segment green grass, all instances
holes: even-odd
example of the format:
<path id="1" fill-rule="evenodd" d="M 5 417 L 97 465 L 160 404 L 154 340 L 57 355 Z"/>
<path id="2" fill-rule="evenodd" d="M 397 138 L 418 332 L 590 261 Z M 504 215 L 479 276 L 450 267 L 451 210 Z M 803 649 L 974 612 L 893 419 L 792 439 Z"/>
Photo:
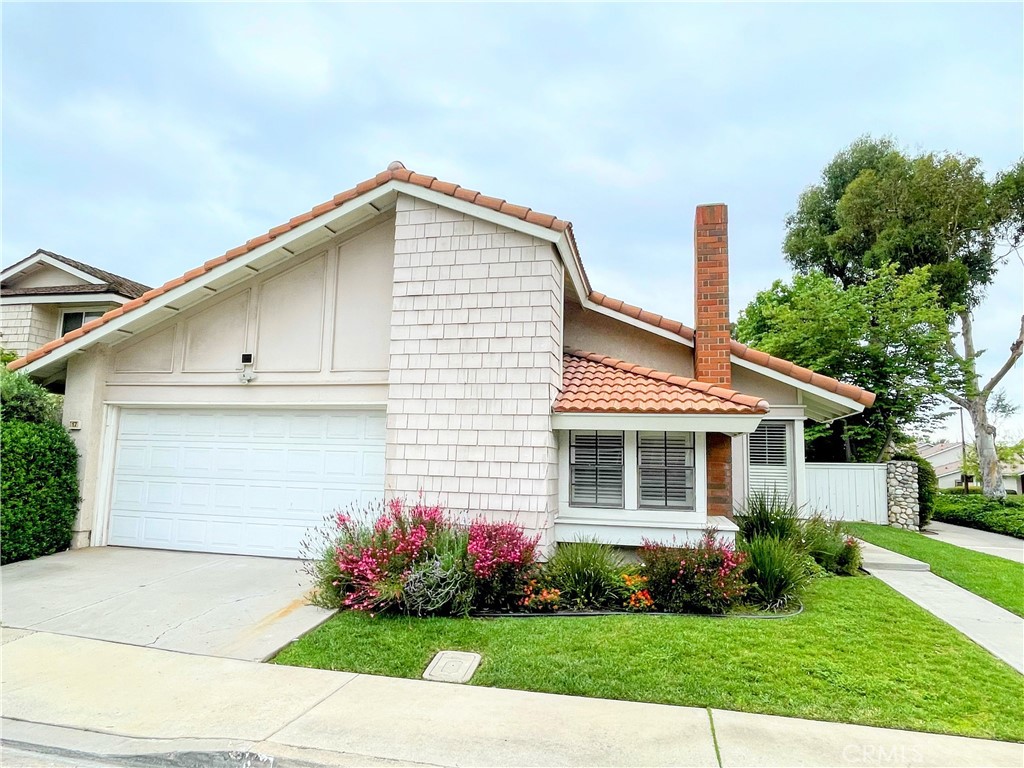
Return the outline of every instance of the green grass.
<path id="1" fill-rule="evenodd" d="M 966 589 L 1020 616 L 1024 616 L 1024 565 L 998 557 L 959 547 L 916 532 L 866 523 L 849 523 L 849 528 L 857 536 L 871 543 L 930 564 L 933 573 Z"/>
<path id="2" fill-rule="evenodd" d="M 1020 716 L 1020 703 L 1024 698 L 1024 678 L 952 629 L 872 577 L 816 579 L 806 591 L 804 614 L 786 619 L 719 619 L 702 617 L 625 615 L 588 618 L 476 619 L 417 619 L 342 613 L 282 651 L 276 663 L 419 679 L 432 656 L 440 649 L 477 651 L 484 659 L 471 684 L 536 691 L 736 710 L 1019 741 L 1024 741 L 1024 720 Z"/>

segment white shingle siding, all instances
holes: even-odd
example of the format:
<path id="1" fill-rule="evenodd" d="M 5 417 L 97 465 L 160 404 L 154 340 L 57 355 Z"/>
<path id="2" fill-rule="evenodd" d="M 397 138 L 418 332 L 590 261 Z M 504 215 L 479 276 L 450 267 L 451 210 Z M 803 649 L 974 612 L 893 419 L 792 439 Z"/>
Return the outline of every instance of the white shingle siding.
<path id="1" fill-rule="evenodd" d="M 56 338 L 56 323 L 59 312 L 55 307 L 27 304 L 7 304 L 0 306 L 0 346 L 6 349 L 15 351 L 23 355 Z"/>
<path id="2" fill-rule="evenodd" d="M 550 408 L 561 381 L 563 271 L 551 244 L 403 195 L 397 202 L 394 285 L 391 331 L 386 482 L 389 494 L 414 496 L 421 490 L 429 497 L 437 497 L 453 511 L 463 510 L 495 519 L 514 518 L 531 530 L 544 533 L 543 544 L 553 541 L 553 521 L 557 508 L 557 445 L 550 427 Z"/>

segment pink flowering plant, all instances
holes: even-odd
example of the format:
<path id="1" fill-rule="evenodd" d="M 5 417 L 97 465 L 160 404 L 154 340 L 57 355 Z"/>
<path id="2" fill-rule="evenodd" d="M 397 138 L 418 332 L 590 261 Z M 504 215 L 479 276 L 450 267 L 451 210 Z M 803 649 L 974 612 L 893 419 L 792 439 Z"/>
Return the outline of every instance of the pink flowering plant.
<path id="1" fill-rule="evenodd" d="M 513 610 L 522 605 L 520 601 L 526 586 L 536 575 L 538 569 L 536 559 L 539 535 L 528 536 L 522 526 L 512 522 L 493 522 L 478 518 L 469 523 L 468 556 L 475 582 L 475 605 L 481 609 L 494 611 Z"/>
<path id="2" fill-rule="evenodd" d="M 730 543 L 721 541 L 717 538 L 713 529 L 708 529 L 695 546 L 668 546 L 646 541 L 637 553 L 641 563 L 641 574 L 647 578 L 647 589 L 656 610 L 695 613 L 724 613 L 741 601 L 750 585 L 745 576 L 746 556 Z"/>
<path id="3" fill-rule="evenodd" d="M 414 615 L 467 615 L 472 609 L 501 610 L 515 605 L 523 596 L 523 587 L 535 571 L 537 537 L 528 537 L 521 526 L 507 522 L 489 522 L 479 518 L 466 525 L 449 518 L 442 507 L 425 503 L 422 496 L 412 505 L 400 498 L 362 508 L 353 505 L 325 519 L 326 527 L 308 533 L 302 547 L 307 570 L 316 584 L 310 601 L 323 607 L 364 611 L 369 613 L 396 612 Z"/>

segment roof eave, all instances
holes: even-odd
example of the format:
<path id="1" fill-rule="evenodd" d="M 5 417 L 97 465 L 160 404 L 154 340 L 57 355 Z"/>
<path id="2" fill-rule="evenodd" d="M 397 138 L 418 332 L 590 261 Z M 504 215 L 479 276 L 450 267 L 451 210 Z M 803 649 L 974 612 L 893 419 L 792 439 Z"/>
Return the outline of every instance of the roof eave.
<path id="1" fill-rule="evenodd" d="M 629 430 L 715 432 L 731 435 L 748 434 L 754 432 L 766 414 L 732 414 L 632 413 L 609 413 L 553 412 L 550 426 L 556 430 L 582 429 L 587 430 Z"/>

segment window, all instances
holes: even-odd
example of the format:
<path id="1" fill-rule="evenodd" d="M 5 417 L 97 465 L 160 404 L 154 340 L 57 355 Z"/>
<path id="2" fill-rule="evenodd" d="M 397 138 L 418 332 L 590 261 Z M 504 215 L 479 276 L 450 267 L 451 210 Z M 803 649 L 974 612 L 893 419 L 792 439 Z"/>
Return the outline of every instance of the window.
<path id="1" fill-rule="evenodd" d="M 64 312 L 62 318 L 60 335 L 62 336 L 70 331 L 78 329 L 87 322 L 100 317 L 105 313 L 102 311 L 78 311 L 76 312 Z"/>
<path id="2" fill-rule="evenodd" d="M 571 431 L 570 436 L 570 504 L 574 506 L 622 507 L 624 499 L 624 433 L 603 431 Z"/>
<path id="3" fill-rule="evenodd" d="M 786 497 L 792 494 L 792 484 L 789 442 L 789 425 L 783 421 L 762 421 L 755 431 L 749 435 L 748 441 L 749 451 L 749 490 Z"/>
<path id="4" fill-rule="evenodd" d="M 673 432 L 637 432 L 637 454 L 639 506 L 643 508 L 693 508 L 695 504 L 695 457 L 693 433 Z"/>

